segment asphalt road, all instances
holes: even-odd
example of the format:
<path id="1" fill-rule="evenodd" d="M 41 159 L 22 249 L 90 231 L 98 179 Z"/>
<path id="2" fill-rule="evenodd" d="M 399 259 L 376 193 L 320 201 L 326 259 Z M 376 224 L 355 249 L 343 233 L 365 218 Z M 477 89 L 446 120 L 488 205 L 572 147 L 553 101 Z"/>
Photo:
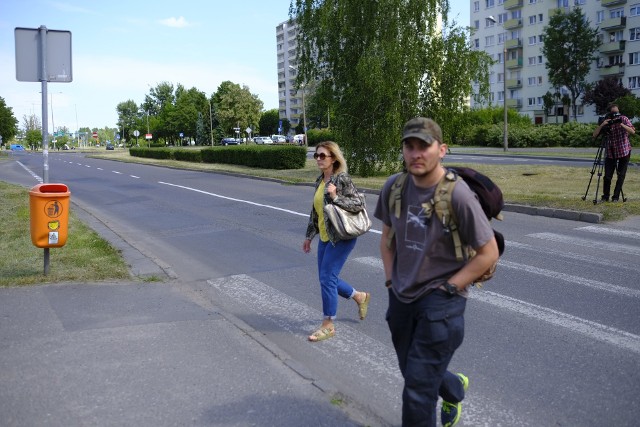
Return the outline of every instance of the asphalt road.
<path id="1" fill-rule="evenodd" d="M 378 252 L 380 223 L 374 219 L 373 231 L 360 238 L 342 275 L 359 290 L 373 293 L 368 318 L 360 323 L 353 301 L 340 301 L 336 338 L 317 345 L 306 342 L 306 336 L 320 323 L 321 307 L 314 249 L 310 255 L 301 250 L 313 189 L 217 174 L 186 171 L 84 158 L 80 153 L 53 153 L 50 160 L 49 181 L 67 183 L 75 201 L 144 253 L 151 254 L 189 290 L 188 295 L 211 300 L 236 315 L 320 378 L 324 379 L 392 425 L 399 424 L 401 382 L 384 317 L 387 299 Z M 640 349 L 640 283 L 640 225 L 635 223 L 596 225 L 508 212 L 504 221 L 494 226 L 505 234 L 508 243 L 496 277 L 481 290 L 474 290 L 467 307 L 465 340 L 450 368 L 467 374 L 471 381 L 461 426 L 567 426 L 636 425 L 640 415 L 639 381 Z M 36 184 L 42 168 L 42 156 L 25 154 L 1 169 L 0 179 L 28 186 Z M 370 215 L 376 205 L 377 195 L 367 195 Z"/>

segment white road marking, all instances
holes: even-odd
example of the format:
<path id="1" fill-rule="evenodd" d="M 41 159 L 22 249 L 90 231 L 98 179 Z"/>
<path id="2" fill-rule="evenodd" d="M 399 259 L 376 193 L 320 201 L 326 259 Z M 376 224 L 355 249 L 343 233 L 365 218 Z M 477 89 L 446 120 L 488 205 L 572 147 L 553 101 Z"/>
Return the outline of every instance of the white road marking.
<path id="1" fill-rule="evenodd" d="M 629 268 L 629 264 L 627 264 L 613 260 L 588 255 L 580 254 L 557 250 L 550 248 L 541 248 L 518 242 L 512 241 L 506 241 L 505 246 L 509 249 L 516 248 L 545 254 L 546 255 L 552 255 L 555 257 L 561 257 L 584 262 L 591 264 L 605 265 L 610 267 L 623 268 Z"/>
<path id="2" fill-rule="evenodd" d="M 611 236 L 631 238 L 636 239 L 640 239 L 640 232 L 636 232 L 625 230 L 614 229 L 606 227 L 598 226 L 586 226 L 582 227 L 576 228 L 576 230 L 581 230 L 590 232 L 598 234 L 610 235 Z"/>
<path id="3" fill-rule="evenodd" d="M 40 183 L 43 183 L 43 178 L 39 176 L 34 172 L 31 170 L 26 166 L 19 161 L 16 162 L 23 168 L 33 177 Z"/>
<path id="4" fill-rule="evenodd" d="M 187 190 L 196 192 L 223 199 L 265 208 L 279 211 L 288 213 L 294 215 L 299 216 L 308 217 L 309 213 L 303 213 L 281 208 L 276 206 L 269 205 L 253 202 L 252 201 L 234 198 L 193 188 L 180 185 L 163 182 L 160 181 L 159 184 L 166 185 Z M 371 228 L 370 232 L 377 234 L 381 234 L 381 231 L 372 229 Z"/>
<path id="5" fill-rule="evenodd" d="M 307 336 L 318 328 L 323 313 L 247 275 L 236 275 L 207 281 L 211 286 L 273 322 L 282 330 L 290 333 L 299 341 L 307 341 Z M 390 342 L 387 346 L 363 333 L 356 328 L 341 322 L 336 326 L 336 336 L 320 345 L 310 346 L 310 351 L 317 351 L 329 358 L 356 360 L 355 365 L 368 367 L 354 374 L 367 381 L 372 381 L 371 387 L 394 385 L 400 386 L 402 378 L 397 365 L 397 358 Z M 356 316 L 355 303 L 353 309 Z"/>
<path id="6" fill-rule="evenodd" d="M 546 240 L 562 243 L 570 244 L 585 247 L 591 250 L 595 249 L 599 249 L 627 254 L 640 255 L 640 246 L 635 246 L 622 244 L 608 243 L 599 241 L 566 236 L 553 233 L 535 233 L 527 235 L 527 237 L 531 237 Z"/>
<path id="7" fill-rule="evenodd" d="M 640 353 L 640 336 L 611 327 L 547 308 L 485 290 L 479 290 L 471 289 L 470 298 L 519 313 L 540 320 L 556 325 L 601 341 L 616 345 L 621 348 Z M 383 270 L 381 259 L 373 257 L 360 257 L 352 260 Z M 500 266 L 515 268 L 519 264 L 506 262 L 501 260 Z M 572 276 L 566 275 L 561 279 L 566 280 Z M 633 290 L 622 288 L 629 292 L 633 292 Z M 637 291 L 634 296 L 638 295 Z"/>
<path id="8" fill-rule="evenodd" d="M 130 175 L 130 177 L 137 179 L 140 179 L 140 177 L 134 175 Z"/>
<path id="9" fill-rule="evenodd" d="M 112 171 L 113 173 L 118 174 L 123 174 L 120 172 L 116 171 Z"/>
<path id="10" fill-rule="evenodd" d="M 95 169 L 100 170 L 101 170 L 102 172 L 103 168 L 98 167 Z"/>

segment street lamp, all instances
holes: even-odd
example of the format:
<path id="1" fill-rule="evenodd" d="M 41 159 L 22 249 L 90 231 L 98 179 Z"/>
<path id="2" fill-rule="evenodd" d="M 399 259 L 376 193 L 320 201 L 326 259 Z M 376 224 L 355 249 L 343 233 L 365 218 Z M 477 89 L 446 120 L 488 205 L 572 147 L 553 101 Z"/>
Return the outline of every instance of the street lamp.
<path id="1" fill-rule="evenodd" d="M 305 84 L 303 84 L 302 86 L 301 84 L 302 92 L 302 107 L 303 121 L 304 139 L 305 139 L 304 143 L 306 146 L 308 142 L 307 137 L 307 126 L 306 122 L 305 101 Z M 297 72 L 297 68 L 289 64 L 289 68 Z"/>
<path id="2" fill-rule="evenodd" d="M 210 138 L 212 148 L 213 146 L 213 137 L 212 126 L 212 122 L 213 118 L 212 117 L 212 112 L 211 101 L 209 98 L 210 115 Z"/>
<path id="3" fill-rule="evenodd" d="M 507 58 L 506 35 L 506 31 L 504 31 L 503 48 L 503 92 L 504 90 L 503 101 L 504 116 L 503 125 L 503 150 L 506 152 L 508 149 L 508 118 L 507 95 L 507 69 L 506 62 Z M 496 24 L 497 20 L 493 16 L 489 16 L 487 19 Z"/>

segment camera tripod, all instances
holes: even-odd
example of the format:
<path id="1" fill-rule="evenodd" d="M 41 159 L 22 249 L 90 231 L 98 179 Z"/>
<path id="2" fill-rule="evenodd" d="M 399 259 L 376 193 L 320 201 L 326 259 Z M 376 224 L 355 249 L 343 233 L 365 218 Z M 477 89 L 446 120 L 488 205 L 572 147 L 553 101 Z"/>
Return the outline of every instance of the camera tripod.
<path id="1" fill-rule="evenodd" d="M 593 200 L 594 205 L 598 203 L 598 193 L 600 185 L 600 180 L 602 176 L 602 172 L 604 167 L 604 162 L 602 158 L 603 154 L 608 147 L 609 142 L 608 139 L 608 135 L 604 134 L 601 140 L 601 143 L 596 154 L 592 168 L 588 185 L 584 196 L 582 196 L 582 200 L 586 200 L 593 177 L 597 170 L 597 182 L 595 196 Z M 624 193 L 621 188 L 621 197 L 623 202 L 626 202 L 626 197 L 625 199 Z M 618 170 L 618 166 L 616 162 L 615 167 L 615 172 L 617 176 Z"/>

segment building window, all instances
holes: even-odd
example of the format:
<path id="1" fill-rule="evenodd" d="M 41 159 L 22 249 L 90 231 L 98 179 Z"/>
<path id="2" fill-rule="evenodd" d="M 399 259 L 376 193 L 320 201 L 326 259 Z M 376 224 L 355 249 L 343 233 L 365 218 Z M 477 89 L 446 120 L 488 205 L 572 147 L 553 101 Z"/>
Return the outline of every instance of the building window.
<path id="1" fill-rule="evenodd" d="M 528 86 L 535 86 L 536 84 L 536 78 L 534 77 L 529 77 L 528 80 Z"/>
<path id="2" fill-rule="evenodd" d="M 640 64 L 640 52 L 635 52 L 633 53 L 629 53 L 629 64 L 632 65 L 636 65 Z"/>
<path id="3" fill-rule="evenodd" d="M 569 7 L 569 0 L 557 0 L 557 7 L 560 8 L 565 8 Z"/>
<path id="4" fill-rule="evenodd" d="M 542 85 L 543 83 L 543 78 L 542 76 L 538 76 L 538 85 Z"/>
<path id="5" fill-rule="evenodd" d="M 505 33 L 501 33 L 499 34 L 498 35 L 498 45 L 503 44 L 506 38 L 506 34 Z"/>
<path id="6" fill-rule="evenodd" d="M 479 39 L 474 39 L 474 42 L 475 48 L 479 48 Z"/>
<path id="7" fill-rule="evenodd" d="M 529 25 L 535 25 L 536 23 L 536 17 L 537 19 L 536 15 L 534 15 L 529 17 Z"/>
<path id="8" fill-rule="evenodd" d="M 537 37 L 535 36 L 531 36 L 527 39 L 529 40 L 529 45 L 535 45 L 536 43 L 536 41 Z"/>
<path id="9" fill-rule="evenodd" d="M 535 106 L 535 104 L 536 98 L 534 97 L 529 97 L 528 100 L 528 105 L 531 106 Z"/>
<path id="10" fill-rule="evenodd" d="M 640 76 L 636 76 L 632 77 L 629 77 L 628 80 L 628 88 L 631 89 L 638 89 L 640 86 Z"/>
<path id="11" fill-rule="evenodd" d="M 630 7 L 630 16 L 636 16 L 640 15 L 640 4 L 635 4 Z"/>
<path id="12" fill-rule="evenodd" d="M 488 8 L 494 7 L 494 0 L 485 0 L 485 7 Z"/>
<path id="13" fill-rule="evenodd" d="M 474 23 L 474 27 L 475 29 L 479 29 L 480 27 L 480 25 L 479 20 L 475 20 Z"/>
<path id="14" fill-rule="evenodd" d="M 578 6 L 580 5 L 584 5 L 586 0 L 574 0 L 574 5 Z"/>
<path id="15" fill-rule="evenodd" d="M 632 41 L 640 40 L 640 27 L 636 27 L 629 30 L 629 39 Z"/>
<path id="16" fill-rule="evenodd" d="M 543 99 L 542 97 L 538 97 L 537 100 L 537 105 L 543 105 Z"/>
<path id="17" fill-rule="evenodd" d="M 533 66 L 536 65 L 536 58 L 534 57 L 529 57 L 528 60 L 528 64 L 529 66 Z"/>
<path id="18" fill-rule="evenodd" d="M 479 1 L 475 1 L 474 4 L 474 11 L 477 12 L 478 12 L 480 8 L 479 3 Z"/>
<path id="19" fill-rule="evenodd" d="M 624 15 L 624 8 L 616 8 L 610 10 L 610 18 L 614 18 L 623 17 Z"/>
<path id="20" fill-rule="evenodd" d="M 543 56 L 541 55 L 539 56 L 538 57 L 538 64 L 541 65 L 543 64 Z"/>
<path id="21" fill-rule="evenodd" d="M 485 37 L 485 46 L 493 46 L 495 43 L 495 38 L 492 34 L 492 36 L 489 36 Z"/>
<path id="22" fill-rule="evenodd" d="M 543 21 L 543 15 L 541 12 L 538 16 L 538 20 L 541 24 Z"/>

